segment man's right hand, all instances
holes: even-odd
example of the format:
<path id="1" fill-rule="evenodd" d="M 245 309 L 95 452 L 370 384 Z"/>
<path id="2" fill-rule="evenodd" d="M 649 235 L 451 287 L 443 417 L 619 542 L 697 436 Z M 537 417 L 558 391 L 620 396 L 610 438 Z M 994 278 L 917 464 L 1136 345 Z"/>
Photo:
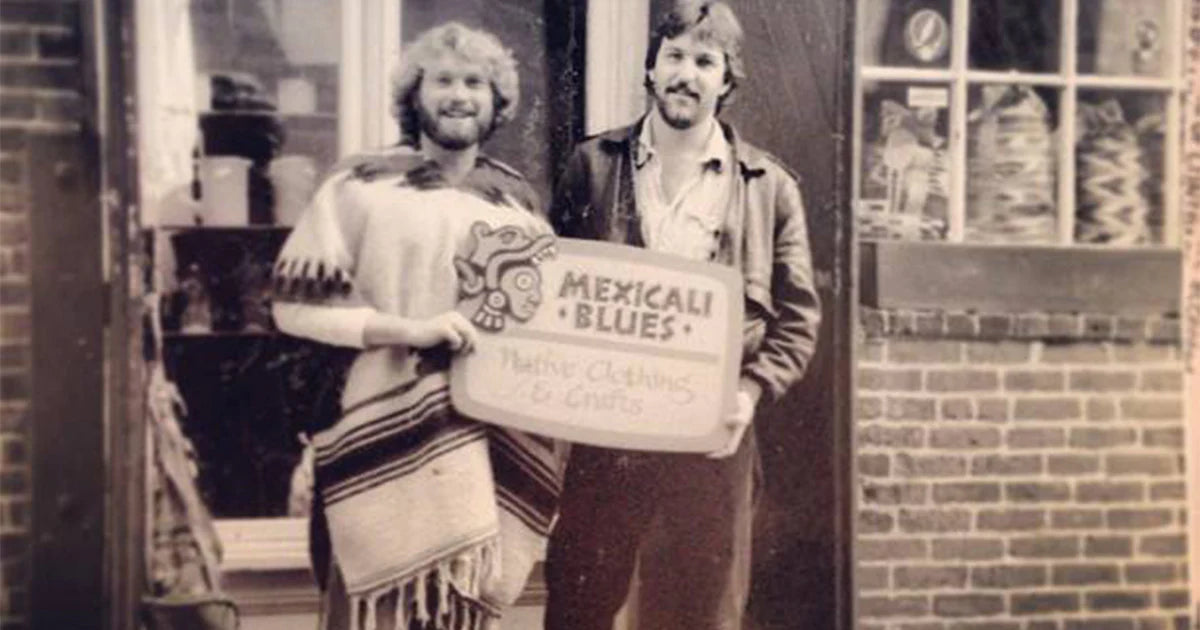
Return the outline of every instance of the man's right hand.
<path id="1" fill-rule="evenodd" d="M 464 316 L 456 311 L 451 310 L 426 319 L 412 319 L 381 313 L 377 313 L 368 320 L 364 334 L 364 340 L 367 346 L 381 346 L 402 345 L 420 349 L 433 347 L 445 343 L 455 352 L 470 352 L 475 346 L 478 340 L 478 331 Z"/>

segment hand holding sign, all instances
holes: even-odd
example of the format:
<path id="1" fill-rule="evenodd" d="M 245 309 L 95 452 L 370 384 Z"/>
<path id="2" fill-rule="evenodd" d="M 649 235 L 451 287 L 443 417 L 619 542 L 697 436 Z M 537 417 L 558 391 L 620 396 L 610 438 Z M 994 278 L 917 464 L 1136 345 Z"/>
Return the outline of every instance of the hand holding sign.
<path id="1" fill-rule="evenodd" d="M 632 247 L 589 241 L 535 239 L 481 227 L 475 233 L 478 245 L 470 256 L 456 260 L 464 286 L 459 311 L 481 329 L 475 353 L 455 358 L 451 375 L 452 397 L 458 410 L 477 418 L 570 441 L 622 448 L 673 451 L 711 452 L 727 444 L 730 434 L 725 422 L 738 411 L 735 396 L 740 361 L 742 317 L 741 278 L 729 267 L 693 262 Z"/>

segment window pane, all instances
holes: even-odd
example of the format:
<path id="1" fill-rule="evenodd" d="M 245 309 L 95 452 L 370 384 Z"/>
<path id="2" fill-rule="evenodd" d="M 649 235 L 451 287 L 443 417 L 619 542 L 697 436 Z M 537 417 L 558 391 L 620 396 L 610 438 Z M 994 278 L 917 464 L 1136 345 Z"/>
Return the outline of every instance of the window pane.
<path id="1" fill-rule="evenodd" d="M 1165 99 L 1162 94 L 1150 93 L 1090 90 L 1080 92 L 1076 125 L 1076 207 L 1075 238 L 1079 243 L 1134 245 L 1161 243 L 1163 226 Z"/>
<path id="2" fill-rule="evenodd" d="M 863 64 L 867 66 L 892 66 L 948 68 L 949 64 L 952 35 L 951 0 L 867 0 L 862 19 L 862 36 L 864 40 L 864 55 Z"/>
<path id="3" fill-rule="evenodd" d="M 1079 8 L 1078 52 L 1079 72 L 1087 74 L 1138 76 L 1164 76 L 1168 65 L 1166 56 L 1171 49 L 1168 37 L 1170 26 L 1166 21 L 1167 0 L 1081 0 Z"/>
<path id="4" fill-rule="evenodd" d="M 1053 73 L 1059 71 L 1060 13 L 1060 0 L 971 0 L 969 51 L 969 64 L 972 69 Z"/>
<path id="5" fill-rule="evenodd" d="M 1056 182 L 1057 160 L 1056 136 L 1058 95 L 1055 90 L 1007 84 L 974 86 L 969 89 L 967 204 L 965 240 L 979 242 L 1037 244 L 1055 242 L 1057 233 L 1056 212 Z"/>
<path id="6" fill-rule="evenodd" d="M 864 85 L 862 171 L 860 197 L 862 201 L 858 215 L 860 237 L 876 239 L 899 238 L 911 240 L 940 240 L 946 238 L 950 184 L 947 141 L 950 90 L 947 84 L 869 83 Z"/>

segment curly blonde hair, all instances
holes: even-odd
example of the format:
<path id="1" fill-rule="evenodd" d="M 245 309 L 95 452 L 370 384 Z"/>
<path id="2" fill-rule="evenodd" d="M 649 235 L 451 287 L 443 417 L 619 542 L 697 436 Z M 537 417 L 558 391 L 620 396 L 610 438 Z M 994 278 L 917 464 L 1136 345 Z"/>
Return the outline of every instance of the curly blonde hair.
<path id="1" fill-rule="evenodd" d="M 401 143 L 418 144 L 420 136 L 420 124 L 417 111 L 416 96 L 427 67 L 432 61 L 448 54 L 454 54 L 467 61 L 479 64 L 486 70 L 494 98 L 494 117 L 488 133 L 513 119 L 519 102 L 519 86 L 516 60 L 510 51 L 504 47 L 496 36 L 486 31 L 470 28 L 458 22 L 449 22 L 426 31 L 407 47 L 401 57 L 401 63 L 392 76 L 392 113 L 400 125 Z"/>

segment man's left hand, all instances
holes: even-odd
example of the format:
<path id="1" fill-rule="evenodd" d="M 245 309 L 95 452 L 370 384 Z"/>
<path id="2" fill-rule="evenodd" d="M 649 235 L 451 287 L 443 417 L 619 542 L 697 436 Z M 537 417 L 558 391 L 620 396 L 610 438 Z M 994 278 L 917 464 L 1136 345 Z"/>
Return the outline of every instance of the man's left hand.
<path id="1" fill-rule="evenodd" d="M 709 458 L 718 459 L 725 458 L 734 454 L 738 449 L 746 431 L 750 427 L 761 390 L 755 382 L 743 380 L 738 389 L 736 400 L 736 408 L 734 412 L 725 422 L 729 437 L 725 445 L 708 454 Z"/>

